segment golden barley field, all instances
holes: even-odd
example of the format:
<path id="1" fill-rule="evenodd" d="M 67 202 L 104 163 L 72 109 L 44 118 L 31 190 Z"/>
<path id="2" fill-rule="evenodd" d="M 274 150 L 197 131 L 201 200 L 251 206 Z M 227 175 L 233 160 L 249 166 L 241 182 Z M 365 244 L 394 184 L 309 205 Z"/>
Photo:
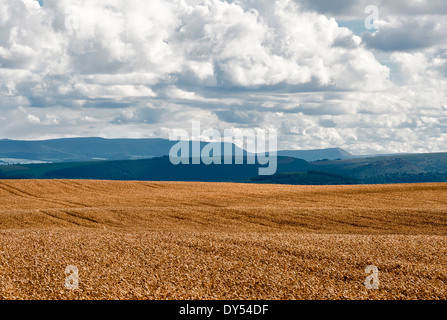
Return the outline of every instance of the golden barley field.
<path id="1" fill-rule="evenodd" d="M 0 180 L 0 299 L 282 299 L 447 299 L 447 184 L 422 184 L 343 186 L 295 186 L 211 183 L 40 180 Z M 364 284 L 368 264 L 378 267 L 379 289 L 367 289 Z M 76 266 L 78 273 L 78 289 L 66 287 L 66 266 Z"/>

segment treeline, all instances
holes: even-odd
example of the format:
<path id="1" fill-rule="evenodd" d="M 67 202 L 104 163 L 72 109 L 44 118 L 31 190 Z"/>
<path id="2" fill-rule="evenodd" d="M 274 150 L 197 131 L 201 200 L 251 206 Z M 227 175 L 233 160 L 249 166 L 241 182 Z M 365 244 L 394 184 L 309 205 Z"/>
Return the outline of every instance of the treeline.
<path id="1" fill-rule="evenodd" d="M 270 176 L 258 176 L 250 179 L 248 182 L 253 183 L 276 184 L 306 185 L 349 185 L 361 183 L 358 180 L 352 177 L 323 172 L 313 171 L 309 171 L 302 173 L 283 173 L 277 174 Z"/>
<path id="2" fill-rule="evenodd" d="M 342 185 L 365 184 L 383 184 L 406 183 L 419 183 L 442 182 L 447 182 L 447 173 L 431 173 L 409 174 L 389 174 L 364 178 L 357 178 L 349 176 L 316 171 L 309 171 L 306 173 L 288 173 L 276 174 L 272 176 L 259 176 L 249 179 L 248 183 L 279 184 L 302 185 Z"/>
<path id="3" fill-rule="evenodd" d="M 388 174 L 379 176 L 375 176 L 361 179 L 361 182 L 365 184 L 379 184 L 402 183 L 419 183 L 442 182 L 447 182 L 447 173 L 420 173 L 418 174 Z"/>

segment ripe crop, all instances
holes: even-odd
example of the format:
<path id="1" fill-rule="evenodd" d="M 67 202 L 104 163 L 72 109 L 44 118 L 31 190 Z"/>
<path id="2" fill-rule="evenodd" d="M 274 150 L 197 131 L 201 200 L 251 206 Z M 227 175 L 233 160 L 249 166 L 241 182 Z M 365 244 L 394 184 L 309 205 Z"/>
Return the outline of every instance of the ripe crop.
<path id="1" fill-rule="evenodd" d="M 0 180 L 0 298 L 7 299 L 447 299 L 447 184 L 370 185 L 360 186 L 298 186 L 208 183 L 40 180 Z M 379 268 L 380 286 L 378 290 L 369 290 L 364 287 L 365 269 L 369 264 Z M 65 267 L 74 264 L 79 270 L 79 288 L 71 291 L 65 287 Z"/>

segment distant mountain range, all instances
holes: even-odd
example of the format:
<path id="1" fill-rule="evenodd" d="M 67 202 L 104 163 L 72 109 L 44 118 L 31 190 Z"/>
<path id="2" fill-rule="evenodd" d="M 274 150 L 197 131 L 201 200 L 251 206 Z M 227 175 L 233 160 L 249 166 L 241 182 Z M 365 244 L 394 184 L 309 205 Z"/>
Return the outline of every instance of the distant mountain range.
<path id="1" fill-rule="evenodd" d="M 114 139 L 92 138 L 68 138 L 66 139 L 61 139 L 38 141 L 30 141 L 0 140 L 0 159 L 16 159 L 51 162 L 70 162 L 100 160 L 122 160 L 143 159 L 168 155 L 171 148 L 176 142 L 172 142 L 164 139 Z"/>
<path id="2" fill-rule="evenodd" d="M 197 165 L 172 164 L 168 156 L 170 149 L 177 142 L 161 139 L 122 139 L 110 140 L 98 138 L 78 138 L 41 141 L 22 141 L 0 140 L 0 158 L 5 164 L 13 162 L 14 164 L 0 165 L 0 179 L 80 179 L 125 180 L 178 181 L 230 182 L 316 185 L 335 184 L 362 184 L 431 182 L 447 182 L 447 153 L 417 154 L 401 154 L 363 157 L 353 155 L 339 148 L 303 151 L 299 150 L 278 151 L 278 170 L 274 176 L 258 176 L 259 164 L 247 164 L 246 157 L 248 153 L 232 144 L 233 153 L 237 150 L 244 155 L 244 165 L 206 165 L 202 163 Z M 201 149 L 206 144 L 202 142 Z M 225 144 L 219 144 L 223 148 Z"/>
<path id="3" fill-rule="evenodd" d="M 0 162 L 7 163 L 20 163 L 24 164 L 40 162 L 73 162 L 103 160 L 126 160 L 145 159 L 169 155 L 170 148 L 178 142 L 164 139 L 114 139 L 92 138 L 69 138 L 65 139 L 61 139 L 38 141 L 30 141 L 0 140 Z M 341 149 L 337 148 L 331 149 L 283 151 L 278 152 L 279 156 L 299 158 L 308 161 L 313 161 L 321 159 L 349 159 L 357 157 Z M 241 149 L 233 144 L 232 147 L 234 151 L 245 152 Z M 207 143 L 201 141 L 201 148 L 203 148 Z"/>

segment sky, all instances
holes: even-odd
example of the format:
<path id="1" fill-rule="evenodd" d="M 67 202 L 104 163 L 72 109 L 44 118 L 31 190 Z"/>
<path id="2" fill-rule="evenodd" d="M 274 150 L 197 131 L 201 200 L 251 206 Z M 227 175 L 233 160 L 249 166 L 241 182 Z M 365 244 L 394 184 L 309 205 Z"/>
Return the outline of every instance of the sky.
<path id="1" fill-rule="evenodd" d="M 447 2 L 443 0 L 338 0 L 130 0 L 126 1 L 110 0 L 0 0 L 0 139 L 34 140 L 71 137 L 136 138 L 167 138 L 173 129 L 191 129 L 191 121 L 200 121 L 202 129 L 260 128 L 278 130 L 278 149 L 311 149 L 339 147 L 356 154 L 447 151 Z"/>

